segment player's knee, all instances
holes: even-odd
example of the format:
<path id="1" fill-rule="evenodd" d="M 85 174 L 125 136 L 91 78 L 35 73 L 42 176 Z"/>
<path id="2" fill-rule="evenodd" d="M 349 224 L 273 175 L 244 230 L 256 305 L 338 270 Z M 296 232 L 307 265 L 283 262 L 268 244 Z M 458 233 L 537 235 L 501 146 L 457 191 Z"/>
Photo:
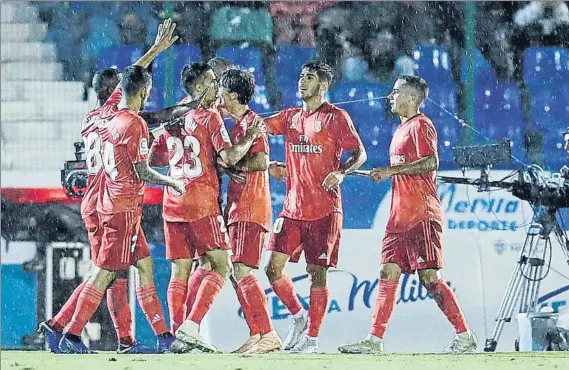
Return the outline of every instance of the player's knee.
<path id="1" fill-rule="evenodd" d="M 252 273 L 252 268 L 242 263 L 234 263 L 233 266 L 233 275 L 236 281 L 240 281 L 243 278 L 247 276 Z"/>
<path id="2" fill-rule="evenodd" d="M 431 285 L 440 279 L 440 275 L 438 271 L 439 270 L 430 269 L 426 269 L 428 270 L 422 270 L 418 271 L 418 275 L 420 282 L 425 288 L 429 289 Z"/>
<path id="3" fill-rule="evenodd" d="M 287 255 L 277 252 L 271 252 L 269 261 L 264 270 L 268 279 L 270 283 L 280 280 L 284 275 L 284 270 L 289 258 Z"/>
<path id="4" fill-rule="evenodd" d="M 139 284 L 141 286 L 147 285 L 153 283 L 154 275 L 154 267 L 152 257 L 148 257 L 143 259 L 136 262 L 135 266 L 138 272 Z"/>
<path id="5" fill-rule="evenodd" d="M 211 264 L 211 268 L 225 279 L 227 279 L 231 275 L 232 271 L 232 265 L 230 260 L 230 256 L 227 250 L 219 249 L 218 249 L 207 252 L 208 255 L 208 259 Z"/>
<path id="6" fill-rule="evenodd" d="M 323 287 L 327 285 L 327 273 L 328 267 L 324 266 L 308 264 L 306 270 L 310 276 L 312 283 L 312 287 Z"/>
<path id="7" fill-rule="evenodd" d="M 388 264 L 383 264 L 380 268 L 380 273 L 379 271 L 380 279 L 394 281 L 398 281 L 402 272 L 401 273 L 401 269 L 397 264 L 391 263 L 386 263 Z"/>
<path id="8" fill-rule="evenodd" d="M 192 261 L 189 259 L 178 259 L 172 261 L 172 277 L 178 279 L 185 281 L 188 281 L 190 274 L 192 266 Z"/>
<path id="9" fill-rule="evenodd" d="M 111 271 L 99 268 L 100 267 L 96 267 L 88 282 L 96 288 L 104 291 L 112 282 L 116 276 L 116 271 Z"/>

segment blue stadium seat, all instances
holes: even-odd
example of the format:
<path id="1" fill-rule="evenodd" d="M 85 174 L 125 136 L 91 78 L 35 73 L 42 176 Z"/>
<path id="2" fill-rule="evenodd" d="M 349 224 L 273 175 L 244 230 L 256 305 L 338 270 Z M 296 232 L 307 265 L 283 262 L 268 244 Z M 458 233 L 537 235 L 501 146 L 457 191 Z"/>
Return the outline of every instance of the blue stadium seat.
<path id="1" fill-rule="evenodd" d="M 315 54 L 315 48 L 295 46 L 280 46 L 277 48 L 276 71 L 277 83 L 280 85 L 293 83 L 296 84 L 302 65 L 313 58 Z"/>
<path id="2" fill-rule="evenodd" d="M 558 172 L 561 166 L 568 164 L 568 155 L 564 148 L 564 144 L 563 131 L 565 130 L 560 128 L 555 130 L 549 130 L 544 134 L 543 143 L 544 164 L 545 170 Z"/>
<path id="3" fill-rule="evenodd" d="M 526 85 L 533 91 L 539 88 L 548 85 L 569 84 L 569 50 L 561 47 L 533 47 L 525 50 L 524 55 L 523 78 Z"/>
<path id="4" fill-rule="evenodd" d="M 472 54 L 473 62 L 474 78 L 477 86 L 491 86 L 497 84 L 497 77 L 495 72 L 486 59 L 485 59 L 480 50 L 474 49 L 473 56 Z M 461 62 L 461 78 L 462 82 L 466 82 L 467 66 L 467 61 L 466 56 L 464 53 Z"/>
<path id="5" fill-rule="evenodd" d="M 302 100 L 298 94 L 298 89 L 296 83 L 288 84 L 281 84 L 282 92 L 282 104 L 283 108 L 296 107 L 302 107 Z"/>
<path id="6" fill-rule="evenodd" d="M 494 140 L 498 140 L 506 138 L 518 137 L 524 133 L 524 124 L 522 114 L 520 92 L 518 86 L 514 84 L 499 84 L 493 87 L 480 87 L 476 92 L 474 102 L 475 105 L 474 116 L 475 129 L 480 130 L 485 137 L 481 138 L 483 142 L 487 138 Z"/>
<path id="7" fill-rule="evenodd" d="M 425 45 L 414 47 L 413 50 L 414 68 L 417 74 L 426 80 L 429 85 L 432 86 L 436 83 L 448 83 L 452 82 L 451 63 L 449 55 L 446 48 L 434 45 Z"/>
<path id="8" fill-rule="evenodd" d="M 200 50 L 197 46 L 189 45 L 177 45 L 172 47 L 174 59 L 174 63 L 172 72 L 174 93 L 173 94 L 174 101 L 171 104 L 175 104 L 185 97 L 186 95 L 181 86 L 181 73 L 183 66 L 187 64 L 201 61 L 201 55 Z M 159 55 L 154 62 L 153 71 L 153 80 L 154 86 L 158 89 L 152 89 L 161 95 L 156 97 L 160 106 L 166 105 L 165 98 L 165 90 L 166 62 L 170 55 L 167 51 Z"/>
<path id="9" fill-rule="evenodd" d="M 269 136 L 269 142 L 270 158 L 272 161 L 276 161 L 285 162 L 285 139 L 283 135 L 277 136 Z"/>
<path id="10" fill-rule="evenodd" d="M 369 83 L 356 83 L 348 82 L 334 85 L 331 89 L 330 94 L 331 102 L 346 110 L 355 122 L 362 124 L 369 121 L 381 119 L 385 116 L 386 103 L 386 99 L 382 98 L 389 93 L 389 86 L 385 85 Z"/>
<path id="11" fill-rule="evenodd" d="M 100 52 L 97 58 L 97 69 L 101 69 L 111 67 L 115 67 L 121 70 L 137 61 L 143 54 L 143 50 L 135 46 L 113 46 L 111 47 L 103 48 Z"/>
<path id="12" fill-rule="evenodd" d="M 247 69 L 254 74 L 255 80 L 257 85 L 265 85 L 264 72 L 262 64 L 262 56 L 258 48 L 254 47 L 227 46 L 217 49 L 216 56 L 225 58 L 241 68 Z"/>
<path id="13" fill-rule="evenodd" d="M 532 101 L 532 118 L 537 127 L 546 132 L 552 129 L 565 129 L 569 124 L 569 85 L 566 87 L 560 87 L 552 89 L 540 89 L 534 93 Z"/>
<path id="14" fill-rule="evenodd" d="M 453 116 L 448 113 L 455 114 L 458 112 L 457 96 L 456 87 L 454 84 L 445 84 L 441 85 L 433 85 L 429 92 L 429 97 L 425 102 L 422 111 L 434 121 L 441 119 L 446 119 Z"/>
<path id="15" fill-rule="evenodd" d="M 359 126 L 357 129 L 367 153 L 368 159 L 366 162 L 366 167 L 384 166 L 389 164 L 389 149 L 393 133 L 397 126 L 396 122 L 384 120 L 376 121 L 374 125 Z"/>

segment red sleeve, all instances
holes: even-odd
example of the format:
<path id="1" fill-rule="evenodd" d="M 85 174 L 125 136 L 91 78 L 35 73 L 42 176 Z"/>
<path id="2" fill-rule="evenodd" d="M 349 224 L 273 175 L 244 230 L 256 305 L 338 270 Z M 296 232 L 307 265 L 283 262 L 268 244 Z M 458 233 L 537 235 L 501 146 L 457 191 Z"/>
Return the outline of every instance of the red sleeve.
<path id="1" fill-rule="evenodd" d="M 437 145 L 437 133 L 433 125 L 428 122 L 422 121 L 418 121 L 411 127 L 410 133 L 413 139 L 416 148 L 417 158 L 422 158 L 427 156 L 436 155 L 438 154 Z"/>
<path id="2" fill-rule="evenodd" d="M 284 110 L 270 117 L 264 119 L 264 121 L 270 134 L 275 135 L 284 135 L 286 130 L 286 123 L 288 119 L 288 110 Z"/>
<path id="3" fill-rule="evenodd" d="M 360 138 L 348 113 L 344 110 L 340 110 L 338 114 L 335 115 L 335 120 L 334 125 L 337 129 L 339 143 L 343 151 L 350 151 L 359 147 L 361 142 Z"/>
<path id="4" fill-rule="evenodd" d="M 269 144 L 267 135 L 264 135 L 254 141 L 249 151 L 250 154 L 260 153 L 264 153 L 269 154 Z"/>
<path id="5" fill-rule="evenodd" d="M 149 150 L 148 144 L 149 140 L 149 136 L 148 129 L 144 121 L 138 117 L 135 117 L 129 126 L 129 129 L 125 133 L 124 140 L 127 150 L 127 154 L 132 164 L 133 163 L 139 163 L 148 160 Z"/>
<path id="6" fill-rule="evenodd" d="M 216 113 L 211 115 L 208 125 L 210 135 L 216 154 L 222 150 L 231 146 L 231 142 L 230 138 L 223 121 L 219 114 Z"/>
<path id="7" fill-rule="evenodd" d="M 153 141 L 150 151 L 150 162 L 152 166 L 160 167 L 164 167 L 169 164 L 169 160 L 168 153 L 166 145 L 166 135 L 162 135 Z"/>

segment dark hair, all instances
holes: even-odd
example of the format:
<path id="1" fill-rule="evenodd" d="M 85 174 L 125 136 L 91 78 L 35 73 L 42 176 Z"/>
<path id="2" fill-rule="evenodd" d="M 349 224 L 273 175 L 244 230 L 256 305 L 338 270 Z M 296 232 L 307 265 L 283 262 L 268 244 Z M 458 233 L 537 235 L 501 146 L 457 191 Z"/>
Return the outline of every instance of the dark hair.
<path id="1" fill-rule="evenodd" d="M 150 85 L 152 81 L 152 77 L 150 73 L 144 68 L 140 66 L 133 65 L 126 67 L 123 72 L 121 80 L 121 85 L 123 92 L 126 96 L 130 96 L 136 94 L 141 88 L 146 88 Z"/>
<path id="2" fill-rule="evenodd" d="M 212 69 L 217 78 L 220 78 L 223 73 L 230 69 L 235 67 L 234 66 L 232 62 L 231 62 L 227 59 L 220 57 L 215 57 L 210 59 L 207 63 Z"/>
<path id="3" fill-rule="evenodd" d="M 255 88 L 255 82 L 253 74 L 245 70 L 237 69 L 230 69 L 223 73 L 220 83 L 222 87 L 227 88 L 232 93 L 237 93 L 237 98 L 240 104 L 248 104 L 251 100 L 254 94 Z"/>
<path id="4" fill-rule="evenodd" d="M 419 95 L 422 101 L 428 97 L 429 91 L 428 85 L 424 79 L 418 76 L 405 75 L 398 77 L 399 80 L 403 80 L 406 84 L 414 89 Z"/>
<path id="5" fill-rule="evenodd" d="M 120 82 L 120 72 L 115 68 L 107 68 L 97 71 L 94 75 L 92 81 L 92 85 L 99 101 L 105 101 L 109 98 L 113 91 Z"/>
<path id="6" fill-rule="evenodd" d="M 185 92 L 189 95 L 193 92 L 195 85 L 203 76 L 208 70 L 212 70 L 212 67 L 205 63 L 192 63 L 184 66 L 181 73 L 181 85 Z"/>
<path id="7" fill-rule="evenodd" d="M 319 79 L 326 82 L 331 83 L 334 77 L 332 68 L 327 64 L 323 62 L 319 61 L 309 61 L 303 65 L 301 69 L 309 69 L 315 71 L 317 74 Z"/>

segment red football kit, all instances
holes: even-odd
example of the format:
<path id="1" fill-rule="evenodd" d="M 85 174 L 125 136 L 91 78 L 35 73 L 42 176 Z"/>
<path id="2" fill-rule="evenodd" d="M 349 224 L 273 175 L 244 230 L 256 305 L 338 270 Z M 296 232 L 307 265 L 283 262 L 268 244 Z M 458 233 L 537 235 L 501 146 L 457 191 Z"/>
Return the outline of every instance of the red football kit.
<path id="1" fill-rule="evenodd" d="M 169 165 L 169 176 L 183 180 L 186 186 L 186 193 L 182 196 L 176 195 L 172 189 L 166 188 L 164 192 L 163 213 L 166 247 L 166 256 L 169 260 L 194 258 L 196 254 L 201 256 L 210 250 L 219 248 L 228 249 L 227 234 L 218 199 L 220 195 L 220 183 L 217 175 L 216 162 L 217 153 L 231 146 L 230 139 L 222 119 L 217 111 L 200 107 L 182 117 L 185 126 L 167 132 L 154 141 L 152 148 L 152 164 L 157 165 Z"/>
<path id="2" fill-rule="evenodd" d="M 233 180 L 229 182 L 225 212 L 233 254 L 232 261 L 242 263 L 250 267 L 259 268 L 265 233 L 270 229 L 271 219 L 271 199 L 268 170 L 263 171 L 245 172 L 247 183 L 241 184 Z M 257 116 L 253 111 L 249 110 L 242 119 L 234 124 L 231 134 L 231 142 L 236 144 L 242 141 L 246 135 L 247 128 L 251 125 Z M 255 140 L 244 159 L 245 160 L 259 153 L 269 154 L 269 147 L 267 135 L 263 136 Z"/>
<path id="3" fill-rule="evenodd" d="M 293 262 L 297 262 L 304 248 L 307 263 L 336 267 L 343 219 L 342 212 L 341 191 L 337 189 L 326 191 L 321 184 L 330 172 L 339 170 L 342 152 L 352 150 L 358 147 L 361 141 L 347 112 L 329 103 L 325 102 L 312 113 L 306 113 L 300 108 L 287 109 L 265 120 L 271 135 L 285 135 L 286 155 L 286 183 L 287 191 L 282 213 L 275 223 L 268 249 L 288 254 Z"/>
<path id="4" fill-rule="evenodd" d="M 386 229 L 386 234 L 383 241 L 382 263 L 395 263 L 399 265 L 404 273 L 411 273 L 417 270 L 443 267 L 443 260 L 441 244 L 442 224 L 442 210 L 440 200 L 436 188 L 436 170 L 428 173 L 417 175 L 396 175 L 392 177 L 392 195 L 391 212 Z M 392 167 L 414 162 L 421 158 L 434 155 L 438 157 L 437 148 L 437 132 L 431 121 L 423 114 L 418 114 L 399 125 L 393 136 L 390 148 L 390 162 Z"/>
<path id="5" fill-rule="evenodd" d="M 124 270 L 137 261 L 150 256 L 150 251 L 140 224 L 142 215 L 142 203 L 144 191 L 144 182 L 138 178 L 133 165 L 147 160 L 149 151 L 148 143 L 149 137 L 147 126 L 143 119 L 135 112 L 129 110 L 104 107 L 101 112 L 100 116 L 103 122 L 99 130 L 102 152 L 102 167 L 105 177 L 102 183 L 97 206 L 102 229 L 102 245 L 95 262 L 98 267 L 109 270 Z"/>

